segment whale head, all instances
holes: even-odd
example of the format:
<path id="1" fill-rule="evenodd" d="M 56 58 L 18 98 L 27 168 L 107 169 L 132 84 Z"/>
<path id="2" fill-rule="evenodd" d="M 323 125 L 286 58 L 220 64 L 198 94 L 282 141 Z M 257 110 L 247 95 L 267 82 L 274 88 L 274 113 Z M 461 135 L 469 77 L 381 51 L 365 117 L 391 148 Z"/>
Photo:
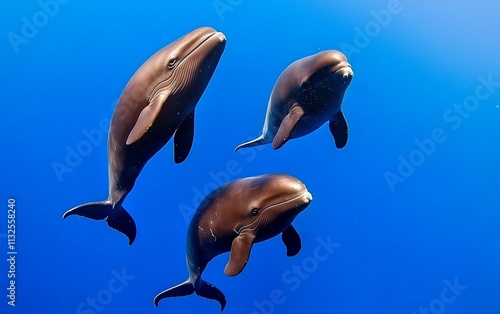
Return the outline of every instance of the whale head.
<path id="1" fill-rule="evenodd" d="M 310 204 L 312 197 L 303 183 L 297 179 L 287 175 L 275 174 L 270 174 L 257 177 L 252 177 L 244 179 L 248 181 L 244 189 L 241 190 L 239 200 L 240 205 L 236 213 L 239 222 L 236 229 L 240 234 L 247 232 L 253 233 L 256 238 L 256 242 L 260 242 L 275 236 L 283 231 L 290 226 L 295 217 L 306 208 Z"/>
<path id="2" fill-rule="evenodd" d="M 155 98 L 158 94 L 167 90 L 171 94 L 181 94 L 188 92 L 193 99 L 198 100 L 208 84 L 213 74 L 225 48 L 226 40 L 224 34 L 209 27 L 201 27 L 185 35 L 167 46 L 158 52 L 152 59 L 160 73 L 157 73 L 158 82 L 149 95 L 150 99 Z"/>

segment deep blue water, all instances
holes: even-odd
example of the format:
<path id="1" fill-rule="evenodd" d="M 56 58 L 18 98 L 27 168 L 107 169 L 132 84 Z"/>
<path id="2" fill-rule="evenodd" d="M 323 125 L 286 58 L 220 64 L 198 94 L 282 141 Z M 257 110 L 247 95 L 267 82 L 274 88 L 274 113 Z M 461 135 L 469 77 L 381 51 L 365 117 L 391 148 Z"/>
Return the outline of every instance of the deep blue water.
<path id="1" fill-rule="evenodd" d="M 108 2 L 64 0 L 51 11 L 36 1 L 5 1 L 0 4 L 1 127 L 0 234 L 0 313 L 219 313 L 218 303 L 195 296 L 163 300 L 156 309 L 151 302 L 158 292 L 186 279 L 185 252 L 186 214 L 216 182 L 267 173 L 286 173 L 303 180 L 315 199 L 293 222 L 303 240 L 302 252 L 290 259 L 279 237 L 255 245 L 244 273 L 231 279 L 223 273 L 228 253 L 213 259 L 202 277 L 224 291 L 228 302 L 225 314 L 318 313 L 361 314 L 374 313 L 443 313 L 500 314 L 500 218 L 498 194 L 500 187 L 500 77 L 498 36 L 500 4 L 493 1 L 378 0 L 374 1 L 180 1 Z M 125 84 L 138 67 L 158 49 L 199 26 L 211 26 L 227 35 L 227 46 L 215 73 L 196 109 L 195 142 L 187 161 L 177 166 L 173 161 L 171 142 L 148 162 L 124 204 L 137 223 L 138 236 L 131 248 L 123 235 L 108 228 L 105 223 L 77 217 L 61 220 L 64 211 L 79 204 L 107 198 L 106 124 Z M 350 129 L 347 147 L 337 150 L 326 126 L 303 138 L 292 140 L 277 152 L 270 147 L 233 153 L 234 146 L 260 134 L 269 95 L 280 72 L 293 61 L 326 49 L 341 49 L 348 57 L 355 74 L 342 105 Z M 16 307 L 7 305 L 9 293 L 7 231 L 8 198 L 16 199 Z M 86 139 L 85 132 L 96 132 L 104 138 L 92 144 L 90 152 L 70 165 L 66 161 L 68 150 L 76 150 Z M 67 164 L 69 171 L 57 174 L 54 163 Z M 227 166 L 236 167 L 232 175 L 225 176 Z M 319 243 L 333 242 L 328 252 Z M 24 25 L 37 22 L 31 30 Z"/>

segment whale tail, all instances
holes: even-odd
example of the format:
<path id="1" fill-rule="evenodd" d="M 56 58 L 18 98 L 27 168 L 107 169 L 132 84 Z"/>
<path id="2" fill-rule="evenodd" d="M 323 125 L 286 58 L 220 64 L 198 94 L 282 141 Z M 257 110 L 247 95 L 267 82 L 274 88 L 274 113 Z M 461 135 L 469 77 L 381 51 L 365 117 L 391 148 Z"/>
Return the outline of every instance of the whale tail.
<path id="1" fill-rule="evenodd" d="M 77 206 L 64 213 L 62 218 L 64 219 L 72 215 L 77 215 L 96 220 L 101 220 L 106 219 L 107 224 L 112 228 L 124 234 L 128 237 L 130 246 L 134 242 L 136 235 L 136 226 L 135 222 L 128 212 L 120 204 L 113 207 L 112 201 L 106 200 L 107 201 L 87 203 Z"/>
<path id="2" fill-rule="evenodd" d="M 266 144 L 265 140 L 263 135 L 262 135 L 255 139 L 239 145 L 235 148 L 235 152 L 239 150 L 240 148 L 244 148 L 258 146 Z"/>
<path id="3" fill-rule="evenodd" d="M 165 298 L 174 297 L 186 296 L 195 293 L 200 296 L 212 300 L 216 300 L 220 303 L 221 307 L 221 311 L 223 311 L 225 307 L 226 303 L 226 299 L 224 295 L 218 288 L 211 284 L 207 282 L 200 279 L 200 286 L 197 290 L 189 279 L 184 282 L 165 290 L 157 295 L 154 299 L 154 305 L 158 306 L 159 301 Z"/>

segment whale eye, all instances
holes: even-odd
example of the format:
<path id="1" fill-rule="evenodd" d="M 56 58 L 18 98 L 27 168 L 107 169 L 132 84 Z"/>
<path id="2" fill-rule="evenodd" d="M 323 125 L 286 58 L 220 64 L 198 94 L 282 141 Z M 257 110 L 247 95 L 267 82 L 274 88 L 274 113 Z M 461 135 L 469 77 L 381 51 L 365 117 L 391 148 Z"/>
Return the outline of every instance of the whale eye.
<path id="1" fill-rule="evenodd" d="M 170 69 L 174 68 L 177 62 L 177 58 L 174 56 L 175 57 L 171 57 L 168 62 L 168 68 Z"/>
<path id="2" fill-rule="evenodd" d="M 259 207 L 255 206 L 253 206 L 250 213 L 254 216 L 257 215 L 260 209 Z"/>

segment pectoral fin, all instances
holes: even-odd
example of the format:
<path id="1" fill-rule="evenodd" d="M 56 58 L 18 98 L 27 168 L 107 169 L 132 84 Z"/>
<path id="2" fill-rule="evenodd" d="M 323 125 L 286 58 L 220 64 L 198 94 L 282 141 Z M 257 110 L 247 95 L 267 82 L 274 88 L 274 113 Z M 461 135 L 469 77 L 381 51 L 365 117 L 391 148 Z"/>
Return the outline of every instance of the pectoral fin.
<path id="1" fill-rule="evenodd" d="M 193 141 L 194 135 L 194 110 L 182 123 L 176 131 L 174 138 L 174 147 L 175 163 L 182 163 L 187 157 L 191 149 Z"/>
<path id="2" fill-rule="evenodd" d="M 281 123 L 277 133 L 274 138 L 272 145 L 273 149 L 278 149 L 282 147 L 289 139 L 291 135 L 292 131 L 293 131 L 297 124 L 304 114 L 303 109 L 299 106 L 295 106 L 283 120 Z"/>
<path id="3" fill-rule="evenodd" d="M 160 94 L 142 110 L 133 128 L 128 136 L 126 143 L 127 145 L 131 145 L 140 139 L 148 130 L 153 124 L 168 97 L 168 94 Z"/>
<path id="4" fill-rule="evenodd" d="M 333 136 L 335 141 L 336 147 L 340 149 L 344 147 L 346 145 L 348 138 L 348 127 L 344 116 L 342 112 L 343 111 L 339 111 L 330 122 L 329 125 L 330 131 Z"/>
<path id="5" fill-rule="evenodd" d="M 235 276 L 241 273 L 245 266 L 249 258 L 250 252 L 254 242 L 255 236 L 251 234 L 238 235 L 234 240 L 233 240 L 230 253 L 230 259 L 228 263 L 225 268 L 225 274 L 228 276 Z"/>
<path id="6" fill-rule="evenodd" d="M 291 225 L 286 229 L 286 230 L 282 232 L 282 240 L 285 245 L 287 249 L 287 256 L 294 256 L 300 252 L 301 248 L 301 239 L 295 228 Z"/>

